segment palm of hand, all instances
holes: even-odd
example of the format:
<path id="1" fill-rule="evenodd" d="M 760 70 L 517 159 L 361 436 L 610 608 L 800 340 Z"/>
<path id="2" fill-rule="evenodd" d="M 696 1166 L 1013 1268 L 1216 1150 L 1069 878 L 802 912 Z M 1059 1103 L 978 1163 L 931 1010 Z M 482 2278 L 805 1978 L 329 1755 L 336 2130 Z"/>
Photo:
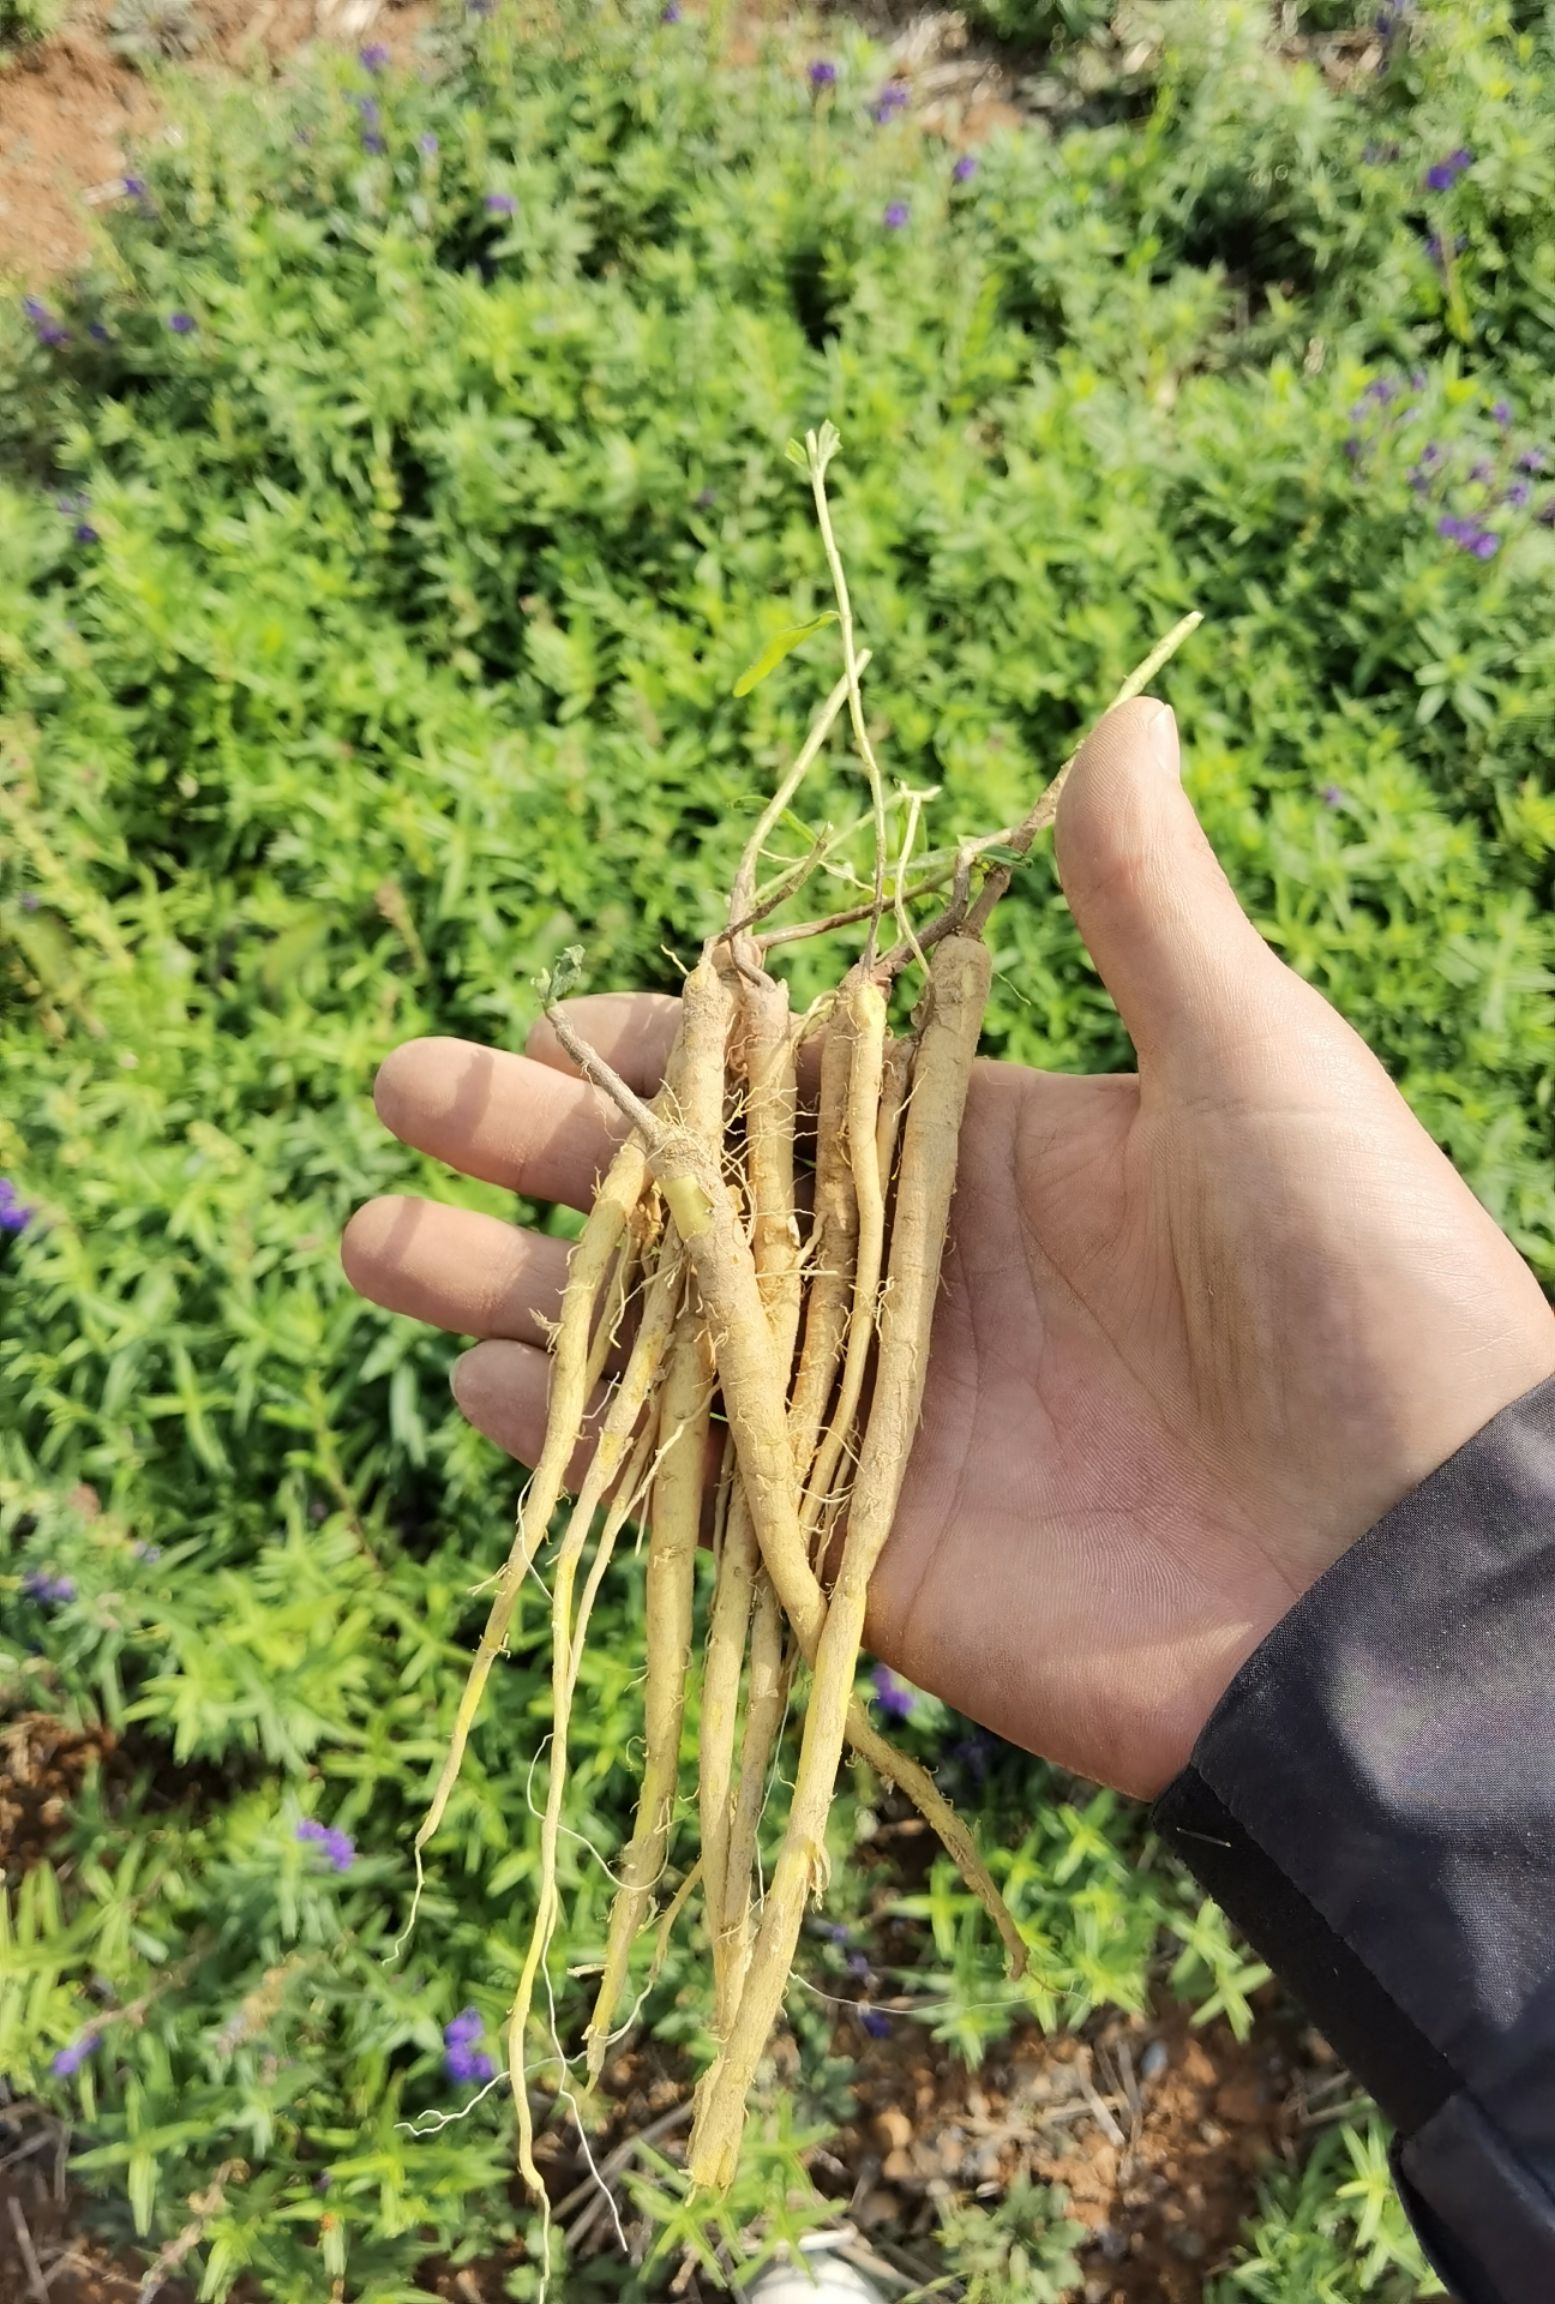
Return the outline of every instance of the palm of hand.
<path id="1" fill-rule="evenodd" d="M 1003 1735 L 1123 1789 L 1150 1794 L 1171 1778 L 1240 1662 L 1325 1567 L 1494 1413 L 1555 1369 L 1555 1325 L 1531 1275 L 1341 1018 L 1274 959 L 1235 903 L 1179 786 L 1147 757 L 1150 704 L 1115 714 L 1086 748 L 1059 815 L 1060 857 L 1078 921 L 1141 1051 L 1141 1076 L 1073 1079 L 985 1062 L 973 1077 L 921 1422 L 894 1529 L 871 1585 L 869 1640 L 880 1657 Z M 563 1246 L 460 1210 L 390 1199 L 358 1212 L 343 1247 L 349 1277 L 374 1300 L 482 1338 L 454 1373 L 465 1414 L 512 1453 L 532 1463 L 545 1419 L 544 1327 L 562 1284 Z M 434 1041 L 401 1049 L 379 1075 L 379 1108 L 399 1135 L 471 1174 L 584 1206 L 615 1129 L 609 1107 L 540 1048 L 541 1063 Z M 582 1003 L 611 1028 L 613 1060 L 653 1042 L 635 1084 L 649 1090 L 667 1038 L 665 1003 Z"/>

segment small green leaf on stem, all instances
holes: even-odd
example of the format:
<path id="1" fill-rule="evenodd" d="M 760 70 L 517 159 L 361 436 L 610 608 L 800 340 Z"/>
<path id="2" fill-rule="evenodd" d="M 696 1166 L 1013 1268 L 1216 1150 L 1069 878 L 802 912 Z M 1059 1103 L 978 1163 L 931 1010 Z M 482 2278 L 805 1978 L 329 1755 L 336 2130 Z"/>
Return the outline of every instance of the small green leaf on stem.
<path id="1" fill-rule="evenodd" d="M 569 998 L 584 980 L 584 947 L 575 943 L 564 949 L 551 969 L 542 972 L 533 980 L 543 1006 L 547 1008 L 556 1002 Z"/>
<path id="2" fill-rule="evenodd" d="M 732 692 L 735 697 L 746 696 L 763 680 L 797 647 L 827 624 L 837 621 L 837 611 L 828 608 L 811 619 L 787 627 L 774 635 L 734 684 Z"/>

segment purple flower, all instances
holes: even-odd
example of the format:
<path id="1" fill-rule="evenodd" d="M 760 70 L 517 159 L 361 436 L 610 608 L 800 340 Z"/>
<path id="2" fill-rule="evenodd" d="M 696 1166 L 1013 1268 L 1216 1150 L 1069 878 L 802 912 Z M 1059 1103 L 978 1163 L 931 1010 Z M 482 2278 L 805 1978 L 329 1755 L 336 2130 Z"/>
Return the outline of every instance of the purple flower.
<path id="1" fill-rule="evenodd" d="M 56 2079 L 72 2078 L 100 2044 L 100 2036 L 89 2029 L 57 2052 L 51 2062 L 50 2071 Z"/>
<path id="2" fill-rule="evenodd" d="M 63 1605 L 75 1599 L 77 1587 L 70 1577 L 56 1576 L 44 1571 L 30 1570 L 23 1577 L 23 1591 L 44 1606 Z"/>
<path id="3" fill-rule="evenodd" d="M 1545 527 L 1555 528 L 1555 497 L 1551 497 L 1543 504 L 1536 516 L 1538 524 Z"/>
<path id="4" fill-rule="evenodd" d="M 1488 483 L 1492 476 L 1493 468 L 1488 459 L 1479 459 L 1470 467 L 1469 478 L 1471 482 L 1482 485 Z"/>
<path id="5" fill-rule="evenodd" d="M 447 2052 L 444 2061 L 448 2077 L 456 2082 L 482 2084 L 489 2082 L 495 2076 L 495 2065 L 487 2052 L 465 2048 L 458 2048 Z"/>
<path id="6" fill-rule="evenodd" d="M 18 1201 L 14 1184 L 9 1178 L 0 1176 L 0 1229 L 19 1232 L 25 1229 L 34 1212 Z"/>
<path id="7" fill-rule="evenodd" d="M 365 153 L 374 156 L 380 156 L 386 152 L 387 144 L 382 134 L 374 130 L 367 130 L 362 135 L 362 147 Z"/>
<path id="8" fill-rule="evenodd" d="M 872 1972 L 871 1963 L 866 1953 L 861 1950 L 854 1950 L 848 1954 L 846 1965 L 848 1973 L 860 1979 L 867 1978 Z"/>
<path id="9" fill-rule="evenodd" d="M 517 205 L 516 198 L 511 194 L 495 191 L 491 191 L 485 197 L 485 207 L 488 213 L 500 217 L 512 217 L 516 212 Z"/>
<path id="10" fill-rule="evenodd" d="M 1433 467 L 1441 462 L 1443 452 L 1437 443 L 1427 442 L 1421 451 L 1420 461 L 1423 468 Z"/>
<path id="11" fill-rule="evenodd" d="M 820 90 L 833 86 L 837 78 L 837 68 L 834 62 L 824 58 L 812 60 L 808 68 L 808 79 L 813 89 Z"/>
<path id="12" fill-rule="evenodd" d="M 68 332 L 48 307 L 35 297 L 29 295 L 23 298 L 23 309 L 33 328 L 38 342 L 45 347 L 56 347 L 68 343 Z"/>
<path id="13" fill-rule="evenodd" d="M 348 1834 L 338 1828 L 327 1827 L 317 1819 L 305 1818 L 296 1826 L 294 1836 L 299 1842 L 318 1844 L 334 1871 L 342 1873 L 351 1868 L 356 1854 L 354 1842 Z"/>
<path id="14" fill-rule="evenodd" d="M 1427 188 L 1436 192 L 1445 192 L 1453 188 L 1458 180 L 1473 165 L 1473 154 L 1468 148 L 1458 147 L 1443 160 L 1432 165 L 1426 172 L 1424 181 Z"/>
<path id="15" fill-rule="evenodd" d="M 94 320 L 89 324 L 88 333 L 93 340 L 101 344 L 110 344 L 113 340 L 111 332 L 101 320 Z"/>
<path id="16" fill-rule="evenodd" d="M 1533 474 L 1538 474 L 1544 470 L 1546 462 L 1545 452 L 1536 446 L 1522 452 L 1517 459 L 1518 469 Z"/>
<path id="17" fill-rule="evenodd" d="M 1496 423 L 1504 428 L 1511 425 L 1513 421 L 1513 410 L 1509 402 L 1504 399 L 1499 399 L 1492 405 L 1491 414 Z"/>
<path id="18" fill-rule="evenodd" d="M 1443 514 L 1437 522 L 1437 534 L 1445 540 L 1460 542 L 1465 541 L 1468 530 L 1467 523 L 1449 514 Z"/>
<path id="19" fill-rule="evenodd" d="M 477 2010 L 467 2006 L 445 2025 L 443 2035 L 445 2046 L 449 2048 L 468 2048 L 481 2038 L 485 2026 Z"/>
<path id="20" fill-rule="evenodd" d="M 868 2036 L 875 2039 L 883 2039 L 891 2033 L 891 2020 L 888 2014 L 861 2003 L 859 2011 L 861 2025 Z"/>
<path id="21" fill-rule="evenodd" d="M 1346 796 L 1340 787 L 1331 783 L 1322 788 L 1320 797 L 1324 805 L 1333 811 L 1345 806 Z"/>
<path id="22" fill-rule="evenodd" d="M 953 182 L 962 183 L 970 181 L 977 171 L 978 167 L 977 157 L 969 153 L 964 153 L 957 158 L 952 170 Z"/>
<path id="23" fill-rule="evenodd" d="M 372 43 L 359 51 L 359 61 L 363 68 L 374 74 L 381 72 L 389 63 L 389 50 L 383 43 Z"/>
<path id="24" fill-rule="evenodd" d="M 418 140 L 418 149 L 424 158 L 436 158 L 440 150 L 439 139 L 435 133 L 429 131 L 422 134 Z"/>
<path id="25" fill-rule="evenodd" d="M 666 4 L 661 10 L 660 22 L 669 25 L 680 23 L 682 16 L 682 11 L 676 0 L 666 0 Z"/>
<path id="26" fill-rule="evenodd" d="M 906 84 L 897 79 L 886 83 L 871 108 L 872 117 L 878 125 L 888 124 L 909 102 L 909 92 Z"/>
<path id="27" fill-rule="evenodd" d="M 1488 561 L 1496 555 L 1500 547 L 1500 538 L 1491 531 L 1480 529 L 1475 535 L 1469 547 L 1475 557 L 1481 561 Z"/>
<path id="28" fill-rule="evenodd" d="M 145 179 L 137 175 L 126 175 L 122 180 L 122 195 L 144 204 L 148 199 L 148 189 Z"/>
<path id="29" fill-rule="evenodd" d="M 190 314 L 182 310 L 173 312 L 169 317 L 167 325 L 174 334 L 185 337 L 195 334 L 197 324 Z"/>
<path id="30" fill-rule="evenodd" d="M 874 1699 L 885 1716 L 904 1720 L 912 1716 L 916 1700 L 915 1693 L 884 1665 L 875 1665 L 872 1674 Z"/>
<path id="31" fill-rule="evenodd" d="M 468 0 L 468 13 L 478 17 L 486 17 L 493 12 L 495 0 Z"/>
<path id="32" fill-rule="evenodd" d="M 1518 480 L 1506 491 L 1503 499 L 1506 504 L 1516 509 L 1526 508 L 1531 496 L 1531 483 L 1526 480 Z"/>
<path id="33" fill-rule="evenodd" d="M 1353 463 L 1360 460 L 1364 452 L 1364 443 L 1358 435 L 1350 434 L 1345 443 L 1345 452 L 1348 459 Z"/>
<path id="34" fill-rule="evenodd" d="M 895 200 L 888 204 L 884 212 L 883 223 L 888 230 L 899 230 L 905 228 L 909 221 L 910 210 L 907 201 Z"/>
<path id="35" fill-rule="evenodd" d="M 100 534 L 89 522 L 83 521 L 77 524 L 73 531 L 74 540 L 83 545 L 93 545 L 100 542 Z"/>

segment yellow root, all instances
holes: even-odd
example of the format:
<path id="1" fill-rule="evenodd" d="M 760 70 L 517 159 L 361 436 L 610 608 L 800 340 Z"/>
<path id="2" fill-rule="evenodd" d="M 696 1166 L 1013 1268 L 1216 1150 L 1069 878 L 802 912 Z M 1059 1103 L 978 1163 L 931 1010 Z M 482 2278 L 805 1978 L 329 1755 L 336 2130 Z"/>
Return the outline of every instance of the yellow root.
<path id="1" fill-rule="evenodd" d="M 694 1579 L 713 1381 L 712 1358 L 702 1321 L 702 1306 L 692 1289 L 671 1349 L 660 1415 L 666 1450 L 654 1481 L 647 1575 L 647 1668 L 644 1766 L 634 1834 L 620 1865 L 620 1886 L 611 1915 L 604 1970 L 588 2035 L 589 2080 L 598 2078 L 624 1981 L 631 1947 L 663 1868 L 678 1770 L 680 1731 L 690 1659 Z M 697 1146 L 699 1159 L 727 1203 L 721 1171 L 727 1045 L 734 1001 L 727 982 L 706 959 L 689 977 L 684 996 L 680 1067 L 675 1086 L 676 1134 Z M 665 1201 L 684 1239 L 683 1211 L 668 1192 Z M 693 1268 L 698 1259 L 686 1242 Z"/>
<path id="2" fill-rule="evenodd" d="M 597 1299 L 623 1256 L 623 1241 L 649 1181 L 643 1144 L 633 1137 L 617 1151 L 571 1256 L 554 1342 L 547 1427 L 540 1460 L 520 1507 L 513 1539 L 459 1705 L 450 1742 L 429 1809 L 415 1836 L 416 1893 L 405 1934 L 410 1933 L 422 1887 L 422 1853 L 440 1826 L 459 1773 L 471 1729 L 493 1665 L 504 1644 L 519 1594 L 557 1505 L 589 1397 L 592 1367 L 609 1349 L 608 1323 L 603 1322 L 591 1350 L 590 1327 Z"/>
<path id="3" fill-rule="evenodd" d="M 950 936 L 935 952 L 906 1128 L 874 1392 L 850 1508 L 841 1566 L 821 1633 L 787 1829 L 765 1902 L 735 2025 L 700 2094 L 688 2165 L 694 2182 L 727 2188 L 735 2171 L 754 2071 L 780 2012 L 810 1892 L 826 1876 L 825 1829 L 844 1743 L 867 1601 L 868 1583 L 894 1517 L 921 1403 L 929 1336 L 953 1189 L 961 1119 L 990 976 L 989 956 L 982 943 Z M 867 1174 L 877 1158 L 873 1125 L 864 1144 L 852 1144 L 856 1173 Z"/>
<path id="4" fill-rule="evenodd" d="M 607 1411 L 596 1448 L 557 1553 L 552 1584 L 552 1726 L 546 1803 L 542 1818 L 539 1881 L 532 1932 L 509 2015 L 509 2068 L 523 2068 L 523 2047 L 535 1986 L 554 1933 L 559 1907 L 557 1858 L 566 1781 L 570 1716 L 589 1615 L 603 1567 L 630 1506 L 630 1488 L 624 1486 L 607 1529 L 602 1532 L 595 1574 L 588 1579 L 576 1626 L 573 1620 L 572 1598 L 577 1569 L 596 1510 L 620 1472 L 672 1336 L 682 1299 L 684 1270 L 680 1245 L 671 1239 L 649 1288 L 643 1318 L 624 1372 Z M 527 2088 L 516 2090 L 519 2171 L 539 2197 L 544 2188 L 533 2159 L 533 2130 Z"/>

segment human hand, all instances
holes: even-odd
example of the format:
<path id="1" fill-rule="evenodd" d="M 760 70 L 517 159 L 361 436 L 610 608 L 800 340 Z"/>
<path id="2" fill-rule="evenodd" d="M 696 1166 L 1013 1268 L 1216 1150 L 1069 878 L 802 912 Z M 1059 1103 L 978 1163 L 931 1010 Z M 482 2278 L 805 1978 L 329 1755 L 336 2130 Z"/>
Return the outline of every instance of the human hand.
<path id="1" fill-rule="evenodd" d="M 1172 715 L 1144 699 L 1109 716 L 1083 749 L 1063 792 L 1056 829 L 1059 870 L 1081 933 L 1137 1047 L 1139 1075 L 1077 1078 L 982 1061 L 972 1081 L 923 1410 L 894 1530 L 871 1585 L 869 1645 L 887 1662 L 1000 1734 L 1094 1778 L 1149 1796 L 1172 1778 L 1239 1664 L 1326 1566 L 1496 1412 L 1555 1370 L 1555 1322 L 1533 1277 L 1347 1024 L 1267 948 L 1238 905 L 1181 788 Z M 454 1368 L 455 1396 L 470 1421 L 518 1459 L 533 1462 L 544 1429 L 547 1321 L 559 1303 L 567 1245 L 466 1210 L 388 1197 L 357 1212 L 342 1244 L 347 1276 L 374 1302 L 481 1339 Z M 623 1125 L 604 1097 L 577 1078 L 543 1023 L 520 1058 L 445 1039 L 413 1042 L 390 1055 L 376 1083 L 379 1114 L 401 1139 L 474 1176 L 583 1209 Z M 571 1003 L 579 1031 L 645 1094 L 655 1086 L 676 1018 L 672 1000 L 605 997 Z"/>

